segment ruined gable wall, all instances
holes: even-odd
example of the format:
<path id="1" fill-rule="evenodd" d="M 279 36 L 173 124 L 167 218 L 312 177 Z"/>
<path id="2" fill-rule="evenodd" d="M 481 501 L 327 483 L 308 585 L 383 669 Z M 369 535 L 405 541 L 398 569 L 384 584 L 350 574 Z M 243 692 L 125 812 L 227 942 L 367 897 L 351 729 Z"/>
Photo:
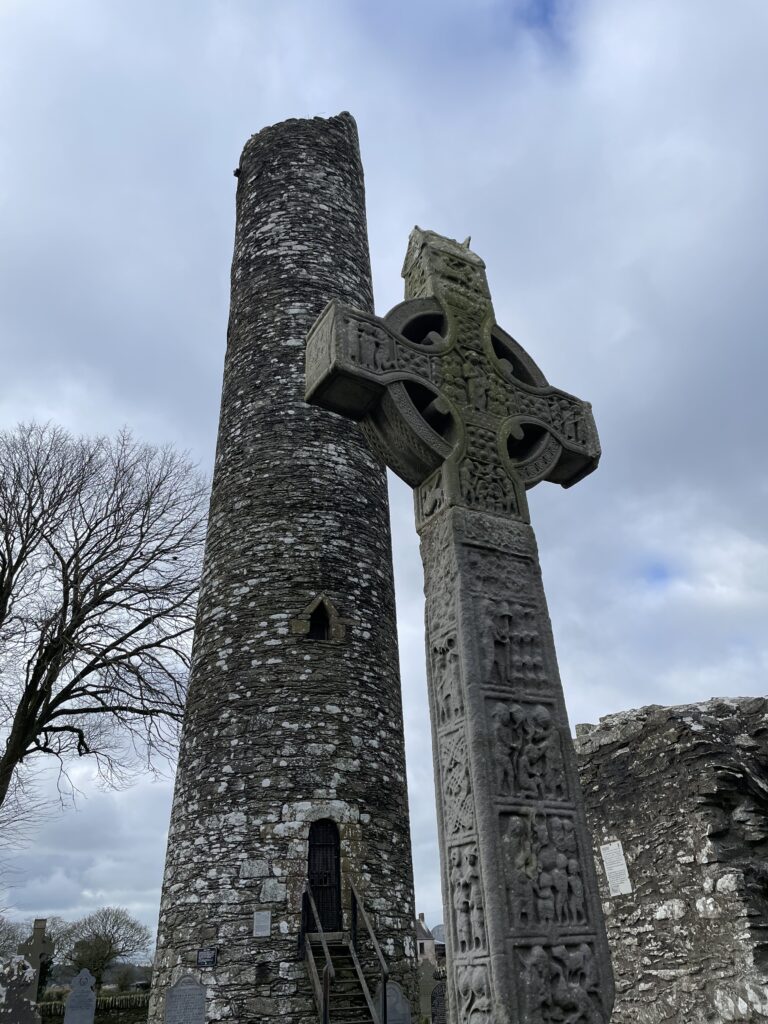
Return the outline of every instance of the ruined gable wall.
<path id="1" fill-rule="evenodd" d="M 616 981 L 616 1003 L 612 1024 L 768 1022 L 768 700 L 761 697 L 665 708 L 653 706 L 600 719 L 600 725 L 576 727 L 581 776 L 595 848 Z M 622 841 L 634 892 L 610 898 L 598 846 L 613 840 Z"/>

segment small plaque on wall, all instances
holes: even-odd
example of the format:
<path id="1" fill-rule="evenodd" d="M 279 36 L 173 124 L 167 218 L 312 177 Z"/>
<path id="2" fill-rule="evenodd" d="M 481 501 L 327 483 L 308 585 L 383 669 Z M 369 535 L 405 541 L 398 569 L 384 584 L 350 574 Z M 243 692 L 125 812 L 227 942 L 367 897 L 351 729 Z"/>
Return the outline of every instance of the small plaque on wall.
<path id="1" fill-rule="evenodd" d="M 633 893 L 621 841 L 617 840 L 600 846 L 601 853 L 608 883 L 609 894 L 613 896 Z"/>
<path id="2" fill-rule="evenodd" d="M 271 931 L 271 911 L 256 911 L 253 915 L 253 937 L 270 937 Z"/>
<path id="3" fill-rule="evenodd" d="M 217 960 L 217 947 L 208 947 L 197 950 L 197 968 L 211 968 L 216 966 Z"/>

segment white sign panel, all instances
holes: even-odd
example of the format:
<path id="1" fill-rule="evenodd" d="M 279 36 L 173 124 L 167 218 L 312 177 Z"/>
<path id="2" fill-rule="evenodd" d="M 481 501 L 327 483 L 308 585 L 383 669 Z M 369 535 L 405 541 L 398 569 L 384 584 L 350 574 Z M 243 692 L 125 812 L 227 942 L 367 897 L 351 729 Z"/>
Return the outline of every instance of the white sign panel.
<path id="1" fill-rule="evenodd" d="M 269 937 L 271 933 L 271 911 L 256 911 L 253 915 L 253 933 L 254 937 Z"/>
<path id="2" fill-rule="evenodd" d="M 621 842 L 617 840 L 600 846 L 600 849 L 609 887 L 609 894 L 613 896 L 632 893 L 632 887 L 629 877 L 626 860 Z"/>

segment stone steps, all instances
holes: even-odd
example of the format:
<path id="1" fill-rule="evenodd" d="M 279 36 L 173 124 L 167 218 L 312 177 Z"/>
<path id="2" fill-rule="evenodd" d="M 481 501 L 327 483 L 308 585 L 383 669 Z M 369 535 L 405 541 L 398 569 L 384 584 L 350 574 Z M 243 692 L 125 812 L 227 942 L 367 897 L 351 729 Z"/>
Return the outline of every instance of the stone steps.
<path id="1" fill-rule="evenodd" d="M 326 942 L 336 976 L 331 992 L 330 1001 L 330 1024 L 372 1024 L 372 1020 L 363 989 L 356 971 L 348 943 L 334 936 L 333 941 Z M 307 938 L 311 946 L 315 961 L 320 972 L 325 961 L 322 945 L 314 936 L 308 935 Z"/>

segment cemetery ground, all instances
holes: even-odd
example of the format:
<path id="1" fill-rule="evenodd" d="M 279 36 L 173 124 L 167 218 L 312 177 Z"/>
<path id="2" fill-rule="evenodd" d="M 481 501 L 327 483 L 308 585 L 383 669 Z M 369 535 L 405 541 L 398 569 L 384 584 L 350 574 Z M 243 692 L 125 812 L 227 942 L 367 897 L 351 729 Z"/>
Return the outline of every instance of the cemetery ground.
<path id="1" fill-rule="evenodd" d="M 69 1024 L 143 1024 L 147 1019 L 152 968 L 149 959 L 150 932 L 122 908 L 105 907 L 77 921 L 67 922 L 60 918 L 38 919 L 25 925 L 0 916 L 0 988 L 5 990 L 4 1001 L 0 1006 L 0 1020 L 5 1024 L 25 1024 L 29 1021 L 62 1021 Z"/>

